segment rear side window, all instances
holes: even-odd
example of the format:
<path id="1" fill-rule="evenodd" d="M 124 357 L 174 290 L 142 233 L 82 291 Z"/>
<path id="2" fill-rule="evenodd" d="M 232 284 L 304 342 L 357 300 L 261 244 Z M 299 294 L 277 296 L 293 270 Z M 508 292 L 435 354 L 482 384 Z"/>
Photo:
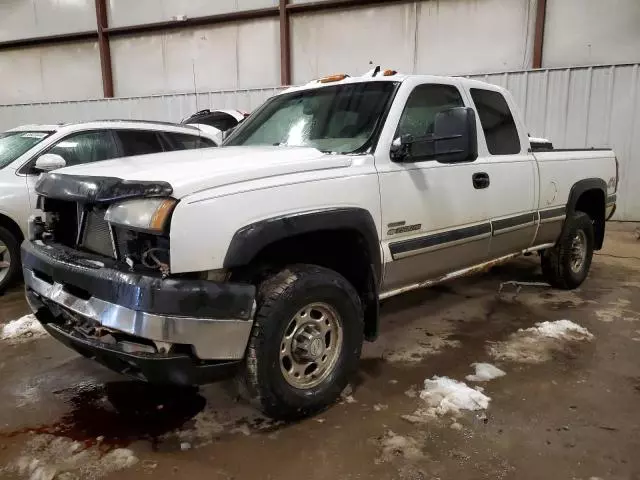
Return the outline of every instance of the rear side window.
<path id="1" fill-rule="evenodd" d="M 183 150 L 216 147 L 217 145 L 210 139 L 194 135 L 178 133 L 170 133 L 168 132 L 164 134 L 168 137 L 173 149 L 178 150 Z"/>
<path id="2" fill-rule="evenodd" d="M 132 156 L 163 152 L 164 150 L 159 136 L 156 132 L 139 130 L 118 130 L 116 133 L 122 145 L 124 156 Z"/>
<path id="3" fill-rule="evenodd" d="M 504 155 L 520 153 L 521 149 L 517 128 L 510 109 L 504 97 L 501 93 L 495 91 L 480 89 L 471 89 L 471 95 L 477 110 L 484 133 L 489 152 L 493 155 Z"/>

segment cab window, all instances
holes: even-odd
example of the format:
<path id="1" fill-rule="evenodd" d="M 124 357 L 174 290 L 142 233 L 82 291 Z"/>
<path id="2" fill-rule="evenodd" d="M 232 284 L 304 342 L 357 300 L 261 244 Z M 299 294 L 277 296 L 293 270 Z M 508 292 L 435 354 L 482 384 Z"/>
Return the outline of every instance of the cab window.
<path id="1" fill-rule="evenodd" d="M 470 90 L 484 133 L 488 150 L 491 155 L 502 155 L 517 154 L 521 152 L 521 147 L 517 128 L 510 109 L 503 95 L 496 91 L 475 88 Z"/>

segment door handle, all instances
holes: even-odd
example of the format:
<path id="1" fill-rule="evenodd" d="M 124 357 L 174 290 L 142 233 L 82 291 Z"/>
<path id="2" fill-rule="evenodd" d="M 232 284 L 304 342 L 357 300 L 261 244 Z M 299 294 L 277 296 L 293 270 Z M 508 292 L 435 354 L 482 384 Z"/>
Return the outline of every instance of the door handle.
<path id="1" fill-rule="evenodd" d="M 473 185 L 475 189 L 483 189 L 489 187 L 490 183 L 490 178 L 488 174 L 484 172 L 473 173 L 472 177 Z"/>

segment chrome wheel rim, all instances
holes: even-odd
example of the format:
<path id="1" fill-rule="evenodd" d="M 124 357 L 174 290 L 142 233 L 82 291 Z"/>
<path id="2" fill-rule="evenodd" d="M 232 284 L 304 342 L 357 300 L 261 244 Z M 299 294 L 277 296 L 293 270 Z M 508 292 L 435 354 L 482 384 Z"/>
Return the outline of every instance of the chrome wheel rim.
<path id="1" fill-rule="evenodd" d="M 4 280 L 8 274 L 11 264 L 11 256 L 9 250 L 7 246 L 4 242 L 0 241 L 0 282 Z"/>
<path id="2" fill-rule="evenodd" d="M 343 328 L 341 318 L 333 307 L 325 303 L 312 303 L 300 309 L 288 324 L 281 341 L 279 358 L 281 371 L 286 381 L 292 386 L 299 389 L 309 389 L 317 386 L 329 376 L 335 368 L 341 352 L 343 340 Z"/>
<path id="3" fill-rule="evenodd" d="M 586 234 L 581 229 L 573 236 L 570 252 L 570 264 L 571 268 L 574 273 L 580 273 L 582 270 L 586 260 L 587 254 L 587 243 Z"/>

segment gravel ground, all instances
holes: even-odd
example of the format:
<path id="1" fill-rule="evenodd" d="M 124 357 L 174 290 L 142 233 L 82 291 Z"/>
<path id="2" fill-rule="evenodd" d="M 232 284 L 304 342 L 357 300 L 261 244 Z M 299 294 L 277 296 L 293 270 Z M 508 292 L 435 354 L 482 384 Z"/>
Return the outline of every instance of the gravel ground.
<path id="1" fill-rule="evenodd" d="M 640 479 L 640 414 L 640 244 L 631 226 L 611 225 L 603 251 L 595 257 L 590 278 L 575 292 L 562 292 L 542 286 L 523 286 L 519 292 L 513 285 L 499 286 L 508 281 L 541 282 L 538 257 L 524 258 L 486 273 L 388 300 L 382 306 L 382 338 L 365 347 L 359 373 L 339 403 L 318 416 L 293 424 L 273 423 L 234 398 L 230 385 L 222 383 L 197 390 L 167 390 L 127 381 L 82 358 L 37 331 L 32 335 L 5 335 L 0 342 L 0 478 L 36 480 L 174 478 L 207 479 L 475 479 Z M 28 313 L 19 287 L 0 299 L 0 333 L 2 327 Z"/>

